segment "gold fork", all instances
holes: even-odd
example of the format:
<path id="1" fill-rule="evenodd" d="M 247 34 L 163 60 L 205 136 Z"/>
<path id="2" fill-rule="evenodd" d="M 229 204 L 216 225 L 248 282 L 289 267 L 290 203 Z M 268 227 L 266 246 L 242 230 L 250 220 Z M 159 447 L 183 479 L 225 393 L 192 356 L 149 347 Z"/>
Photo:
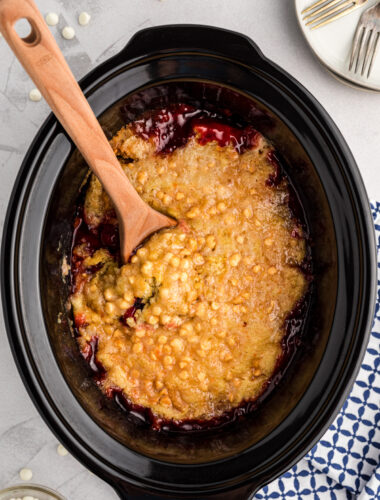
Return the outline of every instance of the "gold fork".
<path id="1" fill-rule="evenodd" d="M 380 30 L 380 1 L 377 4 L 363 12 L 357 26 L 352 45 L 349 67 L 349 71 L 353 70 L 356 74 L 359 69 L 363 77 L 365 73 L 368 66 L 366 78 L 370 76 L 374 61 L 379 48 Z"/>
<path id="2" fill-rule="evenodd" d="M 301 15 L 304 15 L 303 20 L 306 21 L 306 26 L 310 26 L 312 30 L 323 26 L 350 13 L 357 8 L 365 4 L 368 0 L 319 0 L 301 12 Z"/>

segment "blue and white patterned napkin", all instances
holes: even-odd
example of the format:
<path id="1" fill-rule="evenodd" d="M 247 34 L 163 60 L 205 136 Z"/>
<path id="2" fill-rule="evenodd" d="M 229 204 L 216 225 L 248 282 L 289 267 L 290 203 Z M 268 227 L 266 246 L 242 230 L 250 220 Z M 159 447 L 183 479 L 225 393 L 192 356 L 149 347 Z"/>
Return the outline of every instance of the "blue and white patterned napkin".
<path id="1" fill-rule="evenodd" d="M 290 470 L 261 490 L 255 495 L 255 500 L 280 499 L 295 498 L 305 500 L 349 499 L 368 500 L 380 500 L 380 288 L 378 288 L 377 300 L 373 327 L 368 347 L 354 387 L 336 419 L 322 438 L 306 456 Z M 380 270 L 380 202 L 373 202 L 371 206 L 376 232 L 378 259 L 378 266 Z"/>

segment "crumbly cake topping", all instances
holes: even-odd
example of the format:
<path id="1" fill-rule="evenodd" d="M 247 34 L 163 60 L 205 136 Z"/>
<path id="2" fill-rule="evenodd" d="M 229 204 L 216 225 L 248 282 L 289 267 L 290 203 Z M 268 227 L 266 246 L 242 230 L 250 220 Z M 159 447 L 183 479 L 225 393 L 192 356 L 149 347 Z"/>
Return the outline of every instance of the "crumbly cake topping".
<path id="1" fill-rule="evenodd" d="M 112 139 L 111 144 L 127 175 L 143 199 L 154 208 L 178 219 L 178 226 L 155 233 L 137 251 L 128 264 L 121 266 L 111 248 L 115 243 L 109 235 L 116 221 L 110 201 L 95 176 L 91 178 L 84 205 L 85 222 L 94 233 L 101 231 L 101 244 L 94 248 L 79 239 L 73 251 L 75 286 L 71 299 L 81 352 L 103 374 L 97 381 L 106 394 L 118 387 L 131 403 L 149 408 L 155 416 L 166 420 L 210 419 L 258 397 L 271 379 L 282 354 L 285 318 L 307 291 L 307 281 L 300 267 L 305 257 L 305 241 L 301 227 L 294 219 L 288 206 L 289 188 L 285 178 L 279 178 L 273 148 L 260 133 L 248 131 L 249 147 L 238 151 L 235 142 L 221 124 L 214 123 L 212 133 L 199 123 L 185 143 L 166 154 L 157 154 L 156 136 L 143 136 L 134 123 L 121 129 Z"/>

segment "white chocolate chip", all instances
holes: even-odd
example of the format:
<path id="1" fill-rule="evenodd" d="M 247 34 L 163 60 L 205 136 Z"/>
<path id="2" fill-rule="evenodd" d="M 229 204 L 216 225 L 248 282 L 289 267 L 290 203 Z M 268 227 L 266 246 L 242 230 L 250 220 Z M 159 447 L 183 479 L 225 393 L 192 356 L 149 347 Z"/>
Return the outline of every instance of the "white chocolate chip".
<path id="1" fill-rule="evenodd" d="M 59 21 L 59 17 L 57 13 L 53 12 L 49 12 L 46 16 L 45 18 L 46 22 L 49 26 L 53 26 L 57 25 Z"/>
<path id="2" fill-rule="evenodd" d="M 62 35 L 65 39 L 70 40 L 74 38 L 75 36 L 75 31 L 73 27 L 69 26 L 65 26 L 62 30 Z"/>
<path id="3" fill-rule="evenodd" d="M 81 12 L 78 17 L 78 22 L 81 26 L 85 26 L 89 24 L 91 17 L 91 15 L 86 12 Z"/>
<path id="4" fill-rule="evenodd" d="M 19 471 L 19 473 L 20 479 L 24 481 L 29 481 L 32 479 L 33 475 L 32 470 L 28 468 L 24 468 Z"/>
<path id="5" fill-rule="evenodd" d="M 37 102 L 41 100 L 42 98 L 42 96 L 40 92 L 36 87 L 29 92 L 29 99 L 32 101 Z"/>
<path id="6" fill-rule="evenodd" d="M 61 444 L 60 443 L 57 447 L 57 451 L 58 455 L 63 456 L 69 455 L 68 454 L 68 452 L 65 447 Z"/>

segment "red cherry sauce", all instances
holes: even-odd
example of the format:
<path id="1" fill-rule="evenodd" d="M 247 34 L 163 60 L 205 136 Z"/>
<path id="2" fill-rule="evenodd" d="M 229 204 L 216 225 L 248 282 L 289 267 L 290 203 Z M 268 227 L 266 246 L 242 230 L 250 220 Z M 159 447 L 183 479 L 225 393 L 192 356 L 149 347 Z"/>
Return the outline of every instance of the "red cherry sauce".
<path id="1" fill-rule="evenodd" d="M 95 379 L 97 383 L 101 382 L 106 372 L 103 366 L 99 361 L 96 356 L 98 348 L 98 336 L 93 336 L 90 341 L 88 341 L 85 347 L 81 351 L 83 357 L 87 363 L 92 372 Z"/>
<path id="2" fill-rule="evenodd" d="M 86 318 L 84 314 L 76 314 L 74 317 L 74 321 L 75 325 L 77 328 L 89 326 L 88 325 Z"/>
<path id="3" fill-rule="evenodd" d="M 141 310 L 143 309 L 145 304 L 143 302 L 141 298 L 135 298 L 134 304 L 126 310 L 122 317 L 121 316 L 120 321 L 126 326 L 128 326 L 127 319 L 131 318 L 135 319 L 135 317 L 137 310 Z"/>
<path id="4" fill-rule="evenodd" d="M 237 125 L 231 122 L 229 112 L 224 116 L 183 104 L 177 104 L 172 107 L 154 111 L 131 124 L 136 135 L 148 140 L 153 138 L 156 145 L 157 154 L 167 154 L 186 144 L 190 137 L 196 136 L 199 144 L 204 145 L 214 140 L 221 146 L 232 145 L 239 154 L 257 145 L 260 134 L 251 126 Z M 150 409 L 131 402 L 126 394 L 118 387 L 108 388 L 105 395 L 113 400 L 126 413 L 129 420 L 166 432 L 195 432 L 221 427 L 239 420 L 245 415 L 252 413 L 279 383 L 295 354 L 300 343 L 310 297 L 309 290 L 284 320 L 284 336 L 282 342 L 282 352 L 277 361 L 274 374 L 263 387 L 260 396 L 253 401 L 244 401 L 237 407 L 211 419 L 167 420 L 154 415 Z M 98 248 L 105 248 L 118 259 L 119 255 L 119 239 L 117 222 L 114 214 L 105 219 L 99 226 L 93 226 L 86 221 L 83 204 L 84 189 L 74 222 L 72 250 L 78 245 L 82 245 L 81 253 L 72 251 L 71 267 L 72 291 L 75 292 L 85 279 L 82 274 L 88 275 L 100 269 L 101 264 L 84 269 L 83 263 L 84 257 L 92 255 Z M 95 335 L 81 352 L 93 373 L 96 382 L 100 385 L 105 375 L 105 369 L 96 357 L 98 346 L 98 339 Z M 298 238 L 302 236 L 301 227 L 305 228 L 303 212 L 297 196 L 290 186 L 289 204 L 294 222 L 293 237 Z M 273 172 L 266 181 L 267 186 L 276 188 L 281 182 L 284 175 L 279 158 L 274 151 L 270 151 L 266 157 L 273 166 Z M 145 307 L 141 299 L 136 298 L 133 306 L 127 309 L 120 319 L 121 323 L 128 327 L 127 318 L 135 318 L 136 311 Z M 300 268 L 311 282 L 312 274 L 310 248 Z M 87 326 L 85 315 L 77 315 L 74 319 L 76 329 Z"/>
<path id="5" fill-rule="evenodd" d="M 105 223 L 100 226 L 99 232 L 101 245 L 101 246 L 109 249 L 114 253 L 119 250 L 119 232 L 117 224 Z"/>
<path id="6" fill-rule="evenodd" d="M 231 144 L 239 154 L 255 146 L 260 135 L 252 126 L 242 128 L 223 122 L 221 116 L 205 110 L 197 109 L 191 106 L 183 104 L 179 104 L 172 107 L 154 111 L 147 116 L 131 123 L 135 134 L 147 140 L 153 137 L 158 153 L 164 154 L 171 153 L 177 148 L 185 145 L 192 136 L 197 135 L 197 139 L 200 144 L 204 145 L 209 142 L 216 141 L 221 146 L 225 146 Z"/>
<path id="7" fill-rule="evenodd" d="M 195 122 L 193 128 L 197 135 L 197 139 L 200 144 L 204 145 L 212 141 L 216 141 L 222 147 L 231 144 L 240 155 L 256 145 L 259 134 L 253 127 L 249 126 L 243 129 L 238 129 L 226 124 L 219 123 L 214 121 L 209 120 Z"/>
<path id="8" fill-rule="evenodd" d="M 120 409 L 126 412 L 128 419 L 138 424 L 150 425 L 153 429 L 158 430 L 161 428 L 161 419 L 155 416 L 150 409 L 141 405 L 134 404 L 129 400 L 121 389 L 117 387 L 107 388 L 106 393 L 106 397 L 113 399 Z"/>
<path id="9" fill-rule="evenodd" d="M 285 335 L 282 340 L 282 356 L 285 358 L 289 358 L 301 342 L 301 335 L 309 304 L 309 293 L 305 293 L 307 294 L 299 300 L 297 302 L 292 311 L 290 311 L 284 321 Z"/>
<path id="10" fill-rule="evenodd" d="M 119 255 L 119 232 L 115 214 L 109 214 L 100 225 L 94 226 L 86 222 L 83 203 L 80 203 L 77 208 L 74 223 L 71 256 L 71 289 L 73 293 L 79 289 L 87 279 L 85 275 L 90 275 L 95 273 L 104 265 L 101 263 L 88 267 L 84 267 L 83 262 L 86 257 L 92 256 L 95 251 L 101 248 L 107 248 L 109 252 L 117 258 Z M 80 246 L 80 252 L 75 248 Z M 78 327 L 83 325 L 75 325 Z"/>
<path id="11" fill-rule="evenodd" d="M 189 137 L 193 135 L 192 126 L 192 122 L 195 117 L 203 116 L 204 112 L 184 104 L 178 104 L 172 108 L 168 108 L 157 110 L 142 118 L 133 122 L 132 125 L 135 134 L 147 140 L 153 137 L 158 153 L 171 153 L 177 148 L 185 145 L 188 141 Z"/>

